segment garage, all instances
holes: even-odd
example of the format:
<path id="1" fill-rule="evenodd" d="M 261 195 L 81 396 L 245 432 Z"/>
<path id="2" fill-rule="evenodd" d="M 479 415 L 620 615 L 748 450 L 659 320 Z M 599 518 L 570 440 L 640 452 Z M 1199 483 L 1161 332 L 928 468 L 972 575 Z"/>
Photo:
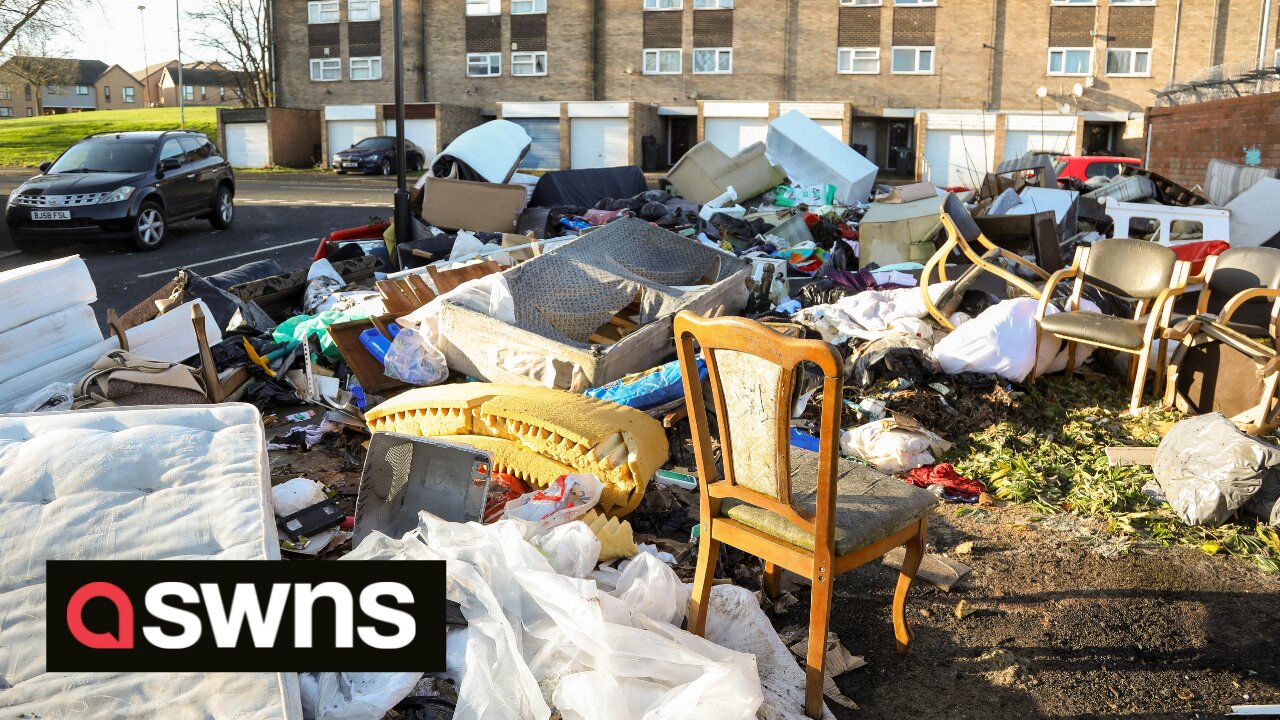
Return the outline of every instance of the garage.
<path id="1" fill-rule="evenodd" d="M 780 116 L 792 111 L 797 111 L 809 118 L 837 139 L 844 143 L 844 137 L 843 133 L 844 125 L 845 103 L 799 102 L 784 102 L 779 104 L 778 112 Z"/>
<path id="2" fill-rule="evenodd" d="M 995 138 L 994 133 L 994 117 L 989 115 L 950 113 L 926 114 L 925 146 L 923 155 L 926 165 L 925 179 L 941 187 L 959 187 L 975 188 L 980 184 L 985 174 L 993 168 Z"/>
<path id="3" fill-rule="evenodd" d="M 422 148 L 425 155 L 424 164 L 429 164 L 437 152 L 436 119 L 405 119 L 405 138 Z M 384 135 L 395 137 L 396 124 L 394 119 L 384 120 Z"/>
<path id="4" fill-rule="evenodd" d="M 767 135 L 767 118 L 707 118 L 704 122 L 704 139 L 710 141 L 727 154 L 733 155 L 756 142 L 764 142 Z"/>
<path id="5" fill-rule="evenodd" d="M 266 121 L 250 123 L 234 123 L 225 125 L 225 157 L 232 167 L 241 168 L 259 168 L 269 165 L 268 125 Z"/>
<path id="6" fill-rule="evenodd" d="M 373 120 L 331 120 L 326 122 L 329 143 L 330 155 L 350 147 L 362 139 L 378 135 L 377 123 Z"/>
<path id="7" fill-rule="evenodd" d="M 572 169 L 586 169 L 624 166 L 631 164 L 629 160 L 628 123 L 626 117 L 616 118 L 611 117 L 597 118 L 580 117 L 571 119 L 570 130 L 571 148 L 570 156 Z"/>
<path id="8" fill-rule="evenodd" d="M 1028 152 L 1043 152 L 1073 154 L 1075 150 L 1077 121 L 1075 116 L 1057 116 L 1043 117 L 1036 115 L 1008 115 L 1006 119 L 1005 141 L 1003 151 L 1003 159 L 1008 160 L 1020 158 Z"/>
<path id="9" fill-rule="evenodd" d="M 519 166 L 523 169 L 532 169 L 555 170 L 560 168 L 560 121 L 559 117 L 537 118 L 516 118 L 509 119 L 522 127 L 529 135 L 532 142 L 529 150 Z"/>

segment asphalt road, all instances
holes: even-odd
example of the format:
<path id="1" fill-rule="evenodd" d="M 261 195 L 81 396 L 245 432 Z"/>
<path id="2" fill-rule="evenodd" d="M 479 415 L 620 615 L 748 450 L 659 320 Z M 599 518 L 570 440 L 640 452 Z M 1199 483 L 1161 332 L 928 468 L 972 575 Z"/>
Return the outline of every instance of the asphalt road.
<path id="1" fill-rule="evenodd" d="M 153 252 L 136 252 L 121 242 L 111 241 L 56 245 L 46 253 L 32 255 L 18 252 L 10 242 L 7 228 L 0 221 L 0 271 L 43 260 L 78 254 L 86 261 L 99 295 L 94 307 L 101 321 L 109 307 L 122 312 L 139 303 L 172 277 L 178 267 L 188 267 L 202 275 L 213 274 L 255 260 L 273 258 L 287 270 L 309 266 L 319 239 L 332 231 L 366 224 L 371 216 L 390 219 L 394 178 L 341 176 L 318 173 L 282 174 L 237 174 L 236 215 L 231 229 L 215 232 L 205 220 L 191 220 L 172 225 L 163 247 Z M 7 195 L 31 174 L 23 171 L 0 170 L 0 208 L 7 200 Z"/>

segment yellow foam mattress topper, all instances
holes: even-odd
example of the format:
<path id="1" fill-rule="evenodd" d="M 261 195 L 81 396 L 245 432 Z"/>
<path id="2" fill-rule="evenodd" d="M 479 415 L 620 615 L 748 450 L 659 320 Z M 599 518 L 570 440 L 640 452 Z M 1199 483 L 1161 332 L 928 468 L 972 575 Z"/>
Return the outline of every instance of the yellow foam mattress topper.
<path id="1" fill-rule="evenodd" d="M 668 459 L 667 437 L 660 423 L 639 410 L 559 390 L 533 386 L 463 383 L 410 390 L 366 412 L 370 430 L 397 432 L 428 437 L 471 436 L 465 442 L 481 448 L 475 438 L 483 437 L 509 441 L 529 453 L 518 453 L 513 447 L 490 445 L 497 465 L 499 448 L 506 471 L 542 487 L 569 471 L 595 474 L 605 485 L 599 508 L 610 515 L 626 515 L 639 504 L 649 479 Z M 552 466 L 532 458 L 530 454 L 567 469 L 549 477 Z"/>

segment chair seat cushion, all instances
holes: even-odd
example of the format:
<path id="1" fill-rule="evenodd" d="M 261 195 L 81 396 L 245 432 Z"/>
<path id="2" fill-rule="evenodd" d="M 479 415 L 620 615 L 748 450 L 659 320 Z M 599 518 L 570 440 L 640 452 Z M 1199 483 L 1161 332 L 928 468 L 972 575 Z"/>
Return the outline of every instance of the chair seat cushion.
<path id="1" fill-rule="evenodd" d="M 929 492 L 855 462 L 841 458 L 837 470 L 836 527 L 835 531 L 836 555 L 844 555 L 889 536 L 907 527 L 924 515 L 938 502 L 938 498 Z M 776 513 L 737 500 L 725 500 L 720 507 L 724 515 L 745 525 L 807 550 L 814 550 L 814 537 Z M 815 513 L 819 454 L 791 447 L 792 471 L 791 476 L 793 504 L 804 513 Z"/>
<path id="2" fill-rule="evenodd" d="M 1061 338 L 1095 344 L 1099 344 L 1137 351 L 1144 347 L 1144 332 L 1146 324 L 1146 317 L 1136 320 L 1090 312 L 1078 311 L 1076 312 L 1061 312 L 1046 316 L 1041 322 L 1041 329 Z"/>

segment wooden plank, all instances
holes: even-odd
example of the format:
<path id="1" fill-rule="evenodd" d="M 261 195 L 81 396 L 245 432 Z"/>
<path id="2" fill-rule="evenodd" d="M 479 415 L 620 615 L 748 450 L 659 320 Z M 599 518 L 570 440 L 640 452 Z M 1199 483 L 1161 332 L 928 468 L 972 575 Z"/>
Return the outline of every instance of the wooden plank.
<path id="1" fill-rule="evenodd" d="M 376 286 L 382 297 L 384 306 L 387 312 L 398 315 L 410 313 L 420 306 L 393 280 L 376 281 Z"/>
<path id="2" fill-rule="evenodd" d="M 493 261 L 485 261 L 476 263 L 445 271 L 440 271 L 429 265 L 428 270 L 439 293 L 442 294 L 454 289 L 465 282 L 502 271 L 502 267 Z"/>
<path id="3" fill-rule="evenodd" d="M 1149 465 L 1154 463 L 1157 447 L 1108 447 L 1104 449 L 1110 466 Z"/>

